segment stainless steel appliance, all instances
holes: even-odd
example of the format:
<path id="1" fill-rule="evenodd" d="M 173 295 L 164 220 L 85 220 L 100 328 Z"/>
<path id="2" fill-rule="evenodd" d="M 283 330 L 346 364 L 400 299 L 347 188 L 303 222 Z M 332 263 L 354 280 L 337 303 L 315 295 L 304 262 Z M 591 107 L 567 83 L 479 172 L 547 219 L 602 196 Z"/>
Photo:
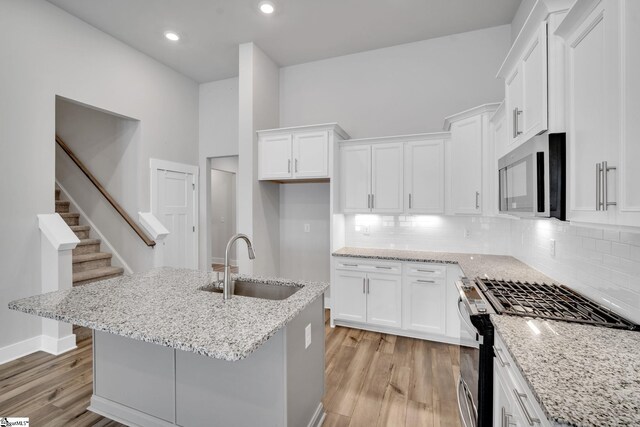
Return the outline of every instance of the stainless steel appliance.
<path id="1" fill-rule="evenodd" d="M 461 339 L 460 354 L 460 375 L 457 386 L 457 397 L 462 427 L 483 427 L 492 425 L 493 367 L 493 327 L 488 315 L 496 313 L 472 280 L 463 277 L 456 284 L 459 294 L 458 309 L 460 320 L 460 335 Z"/>
<path id="2" fill-rule="evenodd" d="M 566 134 L 546 134 L 533 138 L 500 159 L 498 163 L 499 175 L 499 212 L 519 216 L 527 216 L 554 217 L 562 220 L 566 220 Z"/>
<path id="3" fill-rule="evenodd" d="M 460 376 L 458 384 L 458 404 L 461 422 L 464 427 L 484 427 L 493 425 L 493 387 L 494 329 L 489 317 L 490 314 L 510 315 L 579 323 L 602 327 L 606 327 L 640 331 L 640 327 L 599 304 L 564 286 L 480 278 L 473 279 L 461 278 L 456 284 L 459 294 L 458 306 L 461 328 L 460 367 Z"/>

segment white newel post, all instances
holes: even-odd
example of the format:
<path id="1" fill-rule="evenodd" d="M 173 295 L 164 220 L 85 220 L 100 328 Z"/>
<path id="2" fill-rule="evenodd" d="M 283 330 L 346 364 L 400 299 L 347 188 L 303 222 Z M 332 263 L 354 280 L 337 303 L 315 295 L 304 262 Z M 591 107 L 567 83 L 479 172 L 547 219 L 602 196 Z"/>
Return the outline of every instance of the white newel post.
<path id="1" fill-rule="evenodd" d="M 153 257 L 154 267 L 159 267 L 164 266 L 164 259 L 163 254 L 164 250 L 163 245 L 163 241 L 171 232 L 161 223 L 157 217 L 150 212 L 139 212 L 139 222 L 156 243 L 154 247 L 154 255 Z"/>
<path id="2" fill-rule="evenodd" d="M 41 276 L 43 293 L 72 288 L 72 251 L 80 241 L 58 213 L 38 215 L 39 225 L 41 232 Z M 42 350 L 55 355 L 63 353 L 76 347 L 76 341 L 75 336 L 72 332 L 72 325 L 48 319 L 43 319 L 42 330 Z"/>

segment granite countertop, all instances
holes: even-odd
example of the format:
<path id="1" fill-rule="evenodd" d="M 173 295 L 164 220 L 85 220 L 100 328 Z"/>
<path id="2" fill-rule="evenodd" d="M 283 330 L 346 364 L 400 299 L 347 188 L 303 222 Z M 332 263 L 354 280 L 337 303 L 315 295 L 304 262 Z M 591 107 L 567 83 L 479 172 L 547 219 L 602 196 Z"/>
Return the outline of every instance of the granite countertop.
<path id="1" fill-rule="evenodd" d="M 550 421 L 563 426 L 640 426 L 640 358 L 638 354 L 640 347 L 640 332 L 621 330 L 570 323 L 501 315 L 490 315 L 495 329 L 506 345 L 508 350 Z M 534 325 L 540 333 L 533 331 L 528 322 Z"/>
<path id="2" fill-rule="evenodd" d="M 549 420 L 556 425 L 567 426 L 638 426 L 640 422 L 640 332 L 613 329 L 570 323 L 503 315 L 491 315 L 491 319 L 498 333 Z M 363 248 L 343 248 L 333 253 L 334 256 L 432 263 L 458 264 L 466 276 L 472 278 L 476 277 L 562 284 L 512 257 L 506 256 Z M 530 322 L 537 326 L 539 335 L 531 328 Z"/>
<path id="3" fill-rule="evenodd" d="M 437 252 L 389 249 L 344 247 L 331 254 L 336 257 L 349 257 L 401 261 L 433 263 L 458 264 L 468 278 L 485 277 L 499 280 L 503 279 L 535 282 L 558 283 L 552 279 L 522 262 L 510 256 Z"/>
<path id="4" fill-rule="evenodd" d="M 216 273 L 183 269 L 159 268 L 144 272 L 26 298 L 10 302 L 8 307 L 15 310 L 118 335 L 229 361 L 235 361 L 245 358 L 290 321 L 313 301 L 322 296 L 329 283 L 293 281 L 234 275 L 234 278 L 256 282 L 260 281 L 283 286 L 301 286 L 301 289 L 285 300 L 268 300 L 234 295 L 230 300 L 224 301 L 221 293 L 206 292 L 199 289 L 210 284 L 216 277 Z"/>

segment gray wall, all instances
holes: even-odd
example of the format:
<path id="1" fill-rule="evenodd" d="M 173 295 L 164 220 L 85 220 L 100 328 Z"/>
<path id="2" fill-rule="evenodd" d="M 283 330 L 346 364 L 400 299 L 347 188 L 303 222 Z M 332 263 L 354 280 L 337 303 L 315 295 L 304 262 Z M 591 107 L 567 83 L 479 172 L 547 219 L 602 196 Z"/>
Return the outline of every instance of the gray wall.
<path id="1" fill-rule="evenodd" d="M 501 101 L 504 96 L 503 82 L 494 77 L 510 47 L 511 37 L 509 24 L 492 28 L 433 39 L 282 68 L 280 72 L 280 126 L 290 126 L 330 122 L 337 122 L 354 138 L 407 134 L 442 130 L 443 119 L 447 116 L 484 103 Z"/>
<path id="2" fill-rule="evenodd" d="M 330 281 L 330 230 L 329 226 L 330 212 L 330 206 L 329 183 L 306 183 L 304 184 L 285 184 L 280 186 L 280 274 L 283 277 L 297 280 Z M 304 231 L 304 224 L 309 224 L 310 228 L 309 233 Z"/>
<path id="3" fill-rule="evenodd" d="M 8 311 L 7 301 L 41 293 L 40 264 L 40 237 L 36 215 L 54 212 L 55 149 L 55 100 L 57 95 L 136 119 L 140 121 L 140 142 L 138 146 L 138 179 L 130 185 L 137 187 L 139 199 L 135 210 L 149 210 L 149 156 L 193 164 L 197 164 L 198 102 L 198 84 L 94 28 L 45 1 L 6 0 L 0 3 L 0 57 L 4 59 L 0 74 L 3 89 L 0 99 L 0 139 L 3 149 L 0 166 L 4 179 L 0 180 L 0 198 L 8 203 L 2 211 L 0 250 L 0 325 L 0 348 L 40 335 L 42 321 L 34 316 Z"/>
<path id="4" fill-rule="evenodd" d="M 226 244 L 236 231 L 236 173 L 213 169 L 211 171 L 211 218 L 210 225 L 211 229 L 212 261 L 218 263 L 223 262 L 225 254 L 225 248 Z M 231 258 L 235 261 L 235 249 Z"/>

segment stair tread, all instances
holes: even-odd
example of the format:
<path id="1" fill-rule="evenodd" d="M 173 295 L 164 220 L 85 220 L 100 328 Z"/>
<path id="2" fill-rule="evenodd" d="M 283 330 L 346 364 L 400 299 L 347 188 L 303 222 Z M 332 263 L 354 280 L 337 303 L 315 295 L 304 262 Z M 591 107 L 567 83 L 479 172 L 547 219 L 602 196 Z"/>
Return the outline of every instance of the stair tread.
<path id="1" fill-rule="evenodd" d="M 124 268 L 111 266 L 109 267 L 104 267 L 73 273 L 73 283 L 96 279 L 103 277 L 115 276 L 124 272 Z"/>
<path id="2" fill-rule="evenodd" d="M 91 238 L 87 239 L 80 239 L 80 242 L 76 245 L 79 246 L 90 245 L 99 244 L 101 243 L 100 239 L 94 239 Z"/>
<path id="3" fill-rule="evenodd" d="M 73 254 L 72 261 L 73 264 L 84 262 L 97 260 L 102 259 L 107 259 L 112 258 L 112 254 L 104 252 L 96 252 L 94 253 L 74 255 Z"/>
<path id="4" fill-rule="evenodd" d="M 70 205 L 70 202 L 69 201 L 59 200 L 55 200 L 55 204 L 58 205 Z"/>
<path id="5" fill-rule="evenodd" d="M 79 214 L 77 213 L 73 213 L 69 212 L 67 213 L 60 213 L 58 214 L 62 217 L 74 217 L 72 218 L 78 217 L 79 219 Z"/>
<path id="6" fill-rule="evenodd" d="M 70 226 L 71 230 L 75 232 L 76 231 L 88 231 L 90 230 L 90 226 L 86 225 L 78 225 L 76 226 Z"/>

